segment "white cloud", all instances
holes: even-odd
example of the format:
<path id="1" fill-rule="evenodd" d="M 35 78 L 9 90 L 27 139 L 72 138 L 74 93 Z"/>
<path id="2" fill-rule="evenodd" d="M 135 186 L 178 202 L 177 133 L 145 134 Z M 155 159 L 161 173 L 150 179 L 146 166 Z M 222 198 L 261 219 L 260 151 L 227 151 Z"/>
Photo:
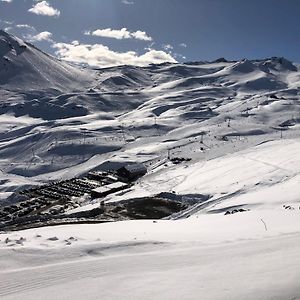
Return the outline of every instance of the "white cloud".
<path id="1" fill-rule="evenodd" d="M 184 43 L 179 44 L 180 47 L 187 48 L 187 45 Z"/>
<path id="2" fill-rule="evenodd" d="M 21 29 L 34 30 L 36 29 L 32 26 L 27 24 L 18 24 L 14 27 Z"/>
<path id="3" fill-rule="evenodd" d="M 179 53 L 173 53 L 174 57 L 175 58 L 181 60 L 186 60 L 186 56 L 183 55 Z"/>
<path id="4" fill-rule="evenodd" d="M 163 44 L 162 46 L 164 50 L 169 51 L 173 50 L 173 46 L 169 44 Z"/>
<path id="5" fill-rule="evenodd" d="M 138 30 L 139 31 L 133 32 L 132 31 L 131 36 L 136 39 L 141 40 L 148 41 L 152 41 L 152 38 L 146 34 L 146 32 Z"/>
<path id="6" fill-rule="evenodd" d="M 90 35 L 102 37 L 112 38 L 121 40 L 122 39 L 135 39 L 147 41 L 152 41 L 152 38 L 145 33 L 147 32 L 141 31 L 139 30 L 134 32 L 130 32 L 127 28 L 123 28 L 119 30 L 115 30 L 110 28 L 105 28 L 107 29 L 98 29 L 94 31 L 86 31 L 85 33 L 86 35 Z"/>
<path id="7" fill-rule="evenodd" d="M 133 1 L 127 0 L 122 0 L 121 2 L 126 5 L 132 5 L 135 3 Z"/>
<path id="8" fill-rule="evenodd" d="M 30 12 L 38 15 L 51 16 L 51 17 L 54 16 L 58 17 L 60 15 L 60 11 L 50 6 L 50 4 L 46 1 L 41 1 L 36 4 L 31 8 L 28 11 Z"/>
<path id="9" fill-rule="evenodd" d="M 10 3 L 14 0 L 0 0 L 1 2 L 5 2 Z"/>
<path id="10" fill-rule="evenodd" d="M 10 27 L 6 27 L 5 26 L 4 31 L 9 32 L 14 29 L 13 28 L 13 27 L 8 26 Z"/>
<path id="11" fill-rule="evenodd" d="M 21 37 L 25 39 L 31 40 L 30 39 L 31 37 L 37 33 L 36 29 L 32 26 L 28 24 L 14 24 L 14 22 L 8 21 L 1 21 L 0 19 L 0 24 L 10 25 L 4 28 L 5 31 Z"/>
<path id="12" fill-rule="evenodd" d="M 121 52 L 116 52 L 101 44 L 96 44 L 92 45 L 86 44 L 81 44 L 77 41 L 75 41 L 70 44 L 62 43 L 57 43 L 53 44 L 53 48 L 57 49 L 56 53 L 59 57 L 63 59 L 71 62 L 82 63 L 87 64 L 94 67 L 104 67 L 120 65 L 132 65 L 145 66 L 154 63 L 173 62 L 175 63 L 176 61 L 171 55 L 163 51 L 158 51 L 152 49 L 141 55 L 138 55 L 135 51 Z"/>
<path id="13" fill-rule="evenodd" d="M 9 21 L 5 20 L 4 21 L 0 20 L 0 22 L 2 22 L 7 25 L 11 25 L 15 23 L 13 21 Z"/>
<path id="14" fill-rule="evenodd" d="M 122 30 L 115 30 L 108 28 L 106 29 L 98 29 L 94 31 L 90 32 L 90 31 L 85 32 L 86 35 L 91 35 L 95 36 L 112 38 L 119 39 L 129 39 L 130 37 L 130 32 L 125 28 L 120 29 Z"/>
<path id="15" fill-rule="evenodd" d="M 41 32 L 38 34 L 33 36 L 29 35 L 25 37 L 32 42 L 41 41 L 47 41 L 52 42 L 52 33 L 47 31 L 43 31 L 45 32 Z"/>

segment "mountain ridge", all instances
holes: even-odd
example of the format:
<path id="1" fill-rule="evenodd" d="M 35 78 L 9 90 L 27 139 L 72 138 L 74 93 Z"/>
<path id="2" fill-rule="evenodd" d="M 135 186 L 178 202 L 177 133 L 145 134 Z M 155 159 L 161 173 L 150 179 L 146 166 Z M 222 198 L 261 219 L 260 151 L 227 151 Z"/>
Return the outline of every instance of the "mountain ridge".
<path id="1" fill-rule="evenodd" d="M 33 45 L 3 31 L 0 31 L 0 64 L 3 68 L 0 68 L 0 85 L 4 88 L 17 91 L 25 88 L 28 90 L 46 90 L 61 92 L 76 89 L 74 82 L 87 86 L 93 80 L 92 76 L 80 68 L 72 66 L 71 65 L 45 53 Z"/>
<path id="2" fill-rule="evenodd" d="M 7 34 L 0 33 L 0 65 L 7 55 L 11 60 L 10 65 L 12 69 L 21 71 L 14 77 L 8 78 L 8 82 L 0 81 L 0 123 L 3 127 L 0 131 L 0 154 L 3 159 L 0 167 L 8 177 L 17 175 L 37 181 L 67 176 L 73 172 L 85 173 L 91 166 L 89 160 L 99 166 L 106 160 L 142 161 L 156 159 L 161 156 L 170 148 L 189 149 L 185 144 L 194 144 L 193 139 L 204 134 L 216 145 L 237 137 L 249 138 L 250 144 L 279 136 L 278 131 L 297 132 L 299 121 L 299 98 L 300 76 L 299 67 L 283 58 L 277 57 L 253 60 L 229 61 L 223 58 L 210 62 L 182 63 L 165 63 L 143 67 L 129 66 L 118 66 L 100 69 L 84 69 L 60 61 L 40 51 L 35 47 Z M 13 191 L 16 187 L 12 180 L 3 191 Z M 195 154 L 189 150 L 187 155 L 200 159 L 202 150 Z M 207 156 L 214 157 L 218 151 L 207 148 Z M 22 50 L 18 56 L 9 43 Z M 18 152 L 21 146 L 24 150 L 21 156 Z M 37 68 L 42 65 L 41 72 L 37 72 Z"/>

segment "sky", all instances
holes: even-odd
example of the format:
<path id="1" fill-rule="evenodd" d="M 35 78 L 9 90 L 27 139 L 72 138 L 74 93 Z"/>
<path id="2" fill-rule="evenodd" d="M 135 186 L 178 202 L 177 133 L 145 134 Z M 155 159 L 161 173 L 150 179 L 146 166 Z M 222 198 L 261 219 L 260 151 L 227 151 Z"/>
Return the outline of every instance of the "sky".
<path id="1" fill-rule="evenodd" d="M 221 57 L 232 60 L 246 59 L 258 59 L 276 56 L 282 56 L 295 62 L 300 62 L 300 28 L 299 23 L 300 1 L 294 0 L 140 0 L 0 0 L 0 28 L 32 43 L 44 51 L 65 60 L 101 67 L 124 64 L 141 65 L 164 62 L 211 61 Z"/>

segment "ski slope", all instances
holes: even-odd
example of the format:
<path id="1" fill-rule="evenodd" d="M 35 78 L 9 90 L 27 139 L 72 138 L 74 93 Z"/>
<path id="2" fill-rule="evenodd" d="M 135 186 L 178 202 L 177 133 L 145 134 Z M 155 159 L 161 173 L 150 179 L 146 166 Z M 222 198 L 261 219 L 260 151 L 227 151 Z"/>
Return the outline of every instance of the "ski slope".
<path id="1" fill-rule="evenodd" d="M 298 252 L 299 236 L 294 236 L 289 238 L 267 239 L 263 242 L 259 241 L 255 243 L 247 241 L 213 246 L 186 246 L 179 249 L 169 245 L 161 250 L 162 246 L 154 246 L 149 243 L 134 245 L 121 245 L 120 253 L 108 255 L 100 251 L 94 256 L 78 261 L 67 261 L 56 264 L 6 272 L 1 275 L 1 299 L 8 299 L 69 299 L 154 299 L 195 299 L 201 296 L 206 299 L 299 299 L 299 287 L 297 283 L 299 276 L 297 265 L 299 261 Z M 135 253 L 136 249 L 142 248 L 145 252 Z"/>
<path id="2" fill-rule="evenodd" d="M 180 199 L 194 203 L 187 209 L 164 220 L 129 221 L 110 223 L 44 227 L 21 231 L 0 233 L 0 299 L 7 299 L 248 299 L 300 299 L 299 279 L 300 199 L 300 112 L 299 99 L 300 75 L 299 66 L 283 58 L 276 57 L 257 60 L 228 61 L 221 59 L 212 62 L 168 63 L 144 67 L 122 66 L 93 70 L 85 69 L 57 60 L 18 38 L 0 31 L 0 206 L 17 201 L 13 193 L 35 185 L 80 176 L 93 169 L 105 169 L 117 164 L 131 162 L 143 162 L 148 168 L 148 174 L 141 178 L 128 190 L 107 196 L 104 201 L 113 202 L 162 194 L 169 199 Z M 92 209 L 99 206 L 100 199 L 96 199 L 70 212 Z M 169 160 L 167 156 L 192 159 L 176 165 Z"/>
<path id="3" fill-rule="evenodd" d="M 216 193 L 213 197 L 205 202 L 198 204 L 172 219 L 155 221 L 150 220 L 118 222 L 95 225 L 76 225 L 45 227 L 10 233 L 1 234 L 0 251 L 1 268 L 0 273 L 1 282 L 0 291 L 1 299 L 29 299 L 36 298 L 51 299 L 55 293 L 57 299 L 95 299 L 99 297 L 106 299 L 195 299 L 202 295 L 204 299 L 298 299 L 300 295 L 298 282 L 299 272 L 300 207 L 299 202 L 300 163 L 299 157 L 299 139 L 265 143 L 246 150 L 209 160 L 202 168 L 197 164 L 189 167 L 179 166 L 171 170 L 161 170 L 161 176 L 147 175 L 129 197 L 139 196 L 167 189 L 166 185 L 180 194 L 191 197 L 199 192 Z M 227 215 L 223 213 L 238 208 L 247 208 L 243 212 Z"/>

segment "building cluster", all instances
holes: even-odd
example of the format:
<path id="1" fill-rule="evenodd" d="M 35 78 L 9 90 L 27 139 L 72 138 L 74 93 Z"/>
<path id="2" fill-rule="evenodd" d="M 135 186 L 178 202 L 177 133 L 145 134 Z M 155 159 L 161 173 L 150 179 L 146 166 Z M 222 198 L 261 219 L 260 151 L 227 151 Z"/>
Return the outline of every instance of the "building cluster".
<path id="1" fill-rule="evenodd" d="M 15 204 L 0 208 L 0 222 L 4 222 L 17 220 L 21 218 L 39 215 L 57 215 L 62 214 L 66 211 L 80 206 L 90 200 L 97 198 L 101 198 L 127 188 L 138 178 L 146 174 L 147 170 L 142 164 L 126 165 L 117 170 L 105 172 L 103 171 L 94 171 L 90 172 L 85 176 L 80 178 L 76 178 L 54 182 L 48 184 L 35 187 L 25 190 L 19 193 L 20 199 Z"/>

